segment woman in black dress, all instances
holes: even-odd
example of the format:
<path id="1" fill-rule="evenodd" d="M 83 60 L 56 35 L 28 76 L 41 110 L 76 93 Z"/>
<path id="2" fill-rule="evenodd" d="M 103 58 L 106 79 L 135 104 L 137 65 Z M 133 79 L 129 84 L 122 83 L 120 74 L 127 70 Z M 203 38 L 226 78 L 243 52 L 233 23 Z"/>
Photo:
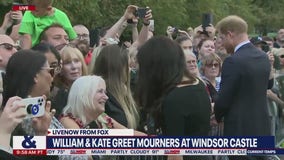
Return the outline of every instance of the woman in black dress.
<path id="1" fill-rule="evenodd" d="M 203 82 L 189 74 L 186 68 L 185 56 L 180 46 L 171 40 L 165 37 L 156 37 L 151 39 L 142 46 L 138 52 L 137 58 L 139 66 L 137 88 L 136 96 L 138 103 L 145 110 L 147 117 L 147 125 L 148 133 L 153 134 L 159 134 L 169 136 L 207 136 L 210 128 L 209 126 L 210 108 L 210 101 Z M 187 158 L 180 156 L 174 156 L 168 158 L 178 159 Z M 205 157 L 198 157 L 194 159 L 208 159 Z"/>

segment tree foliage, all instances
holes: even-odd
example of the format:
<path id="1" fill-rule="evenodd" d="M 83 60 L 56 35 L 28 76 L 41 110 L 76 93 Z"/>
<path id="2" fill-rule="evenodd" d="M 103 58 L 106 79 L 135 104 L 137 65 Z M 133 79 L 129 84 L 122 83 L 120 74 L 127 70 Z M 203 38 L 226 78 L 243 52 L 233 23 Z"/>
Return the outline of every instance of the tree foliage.
<path id="1" fill-rule="evenodd" d="M 214 18 L 213 24 L 215 25 L 217 21 L 228 15 L 234 14 L 242 17 L 249 23 L 249 32 L 255 32 L 258 34 L 265 34 L 269 32 L 276 31 L 281 27 L 283 27 L 284 13 L 282 0 L 243 0 L 239 1 L 231 0 L 180 0 L 176 1 L 172 0 L 54 0 L 53 6 L 64 11 L 69 17 L 73 25 L 74 24 L 85 24 L 89 29 L 97 27 L 109 26 L 115 23 L 123 14 L 128 4 L 133 4 L 142 7 L 149 6 L 152 10 L 153 15 L 155 22 L 155 30 L 156 34 L 164 34 L 168 25 L 176 26 L 184 30 L 190 26 L 193 28 L 201 24 L 202 14 L 205 13 L 212 13 Z M 9 11 L 13 0 L 1 0 L 0 5 L 0 11 L 1 15 L 0 19 L 2 23 L 4 14 Z M 23 2 L 26 0 L 18 0 L 18 2 Z"/>

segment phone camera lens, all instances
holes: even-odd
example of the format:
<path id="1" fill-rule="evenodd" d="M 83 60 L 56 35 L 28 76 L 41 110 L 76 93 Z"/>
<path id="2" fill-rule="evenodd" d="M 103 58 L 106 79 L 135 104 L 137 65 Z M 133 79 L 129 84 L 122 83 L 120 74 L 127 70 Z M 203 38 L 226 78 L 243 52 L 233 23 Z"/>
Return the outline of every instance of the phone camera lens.
<path id="1" fill-rule="evenodd" d="M 27 113 L 30 114 L 32 113 L 32 109 L 33 105 L 31 104 L 30 103 L 27 107 Z"/>

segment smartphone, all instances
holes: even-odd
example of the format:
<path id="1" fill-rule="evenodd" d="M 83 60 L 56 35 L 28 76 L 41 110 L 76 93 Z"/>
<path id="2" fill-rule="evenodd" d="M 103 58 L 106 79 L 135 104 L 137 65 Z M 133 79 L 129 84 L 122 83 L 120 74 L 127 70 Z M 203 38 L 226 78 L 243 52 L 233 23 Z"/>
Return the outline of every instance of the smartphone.
<path id="1" fill-rule="evenodd" d="M 135 16 L 141 18 L 145 18 L 146 14 L 146 13 L 148 10 L 148 8 L 138 8 L 136 11 Z"/>
<path id="2" fill-rule="evenodd" d="M 25 111 L 27 112 L 27 116 L 24 118 L 28 119 L 26 118 L 40 117 L 44 115 L 45 111 L 45 107 L 46 103 L 45 99 L 41 96 L 42 97 L 38 97 L 28 98 L 22 99 L 20 103 L 25 105 Z"/>
<path id="3" fill-rule="evenodd" d="M 204 13 L 202 17 L 202 27 L 204 31 L 206 27 L 213 23 L 213 15 L 209 13 Z"/>

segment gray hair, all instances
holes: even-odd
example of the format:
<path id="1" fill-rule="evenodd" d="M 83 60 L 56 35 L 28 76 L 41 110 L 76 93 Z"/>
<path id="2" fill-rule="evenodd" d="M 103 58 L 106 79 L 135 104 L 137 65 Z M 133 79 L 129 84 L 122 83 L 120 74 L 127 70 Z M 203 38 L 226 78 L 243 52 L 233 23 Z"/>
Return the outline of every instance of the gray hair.
<path id="1" fill-rule="evenodd" d="M 185 55 L 189 55 L 195 58 L 198 58 L 196 56 L 192 51 L 188 50 L 183 50 L 183 51 Z"/>
<path id="2" fill-rule="evenodd" d="M 67 104 L 64 108 L 63 110 L 63 114 L 65 115 L 69 113 L 72 113 L 72 115 L 78 118 L 80 118 L 85 126 L 87 121 L 86 116 L 86 112 L 87 110 L 91 110 L 94 108 L 94 104 L 93 100 L 98 88 L 99 82 L 104 82 L 104 81 L 100 76 L 90 75 L 88 76 L 83 76 L 75 80 L 72 85 L 69 93 L 68 98 Z M 102 113 L 98 113 L 99 116 Z M 95 120 L 98 117 L 94 117 Z"/>

